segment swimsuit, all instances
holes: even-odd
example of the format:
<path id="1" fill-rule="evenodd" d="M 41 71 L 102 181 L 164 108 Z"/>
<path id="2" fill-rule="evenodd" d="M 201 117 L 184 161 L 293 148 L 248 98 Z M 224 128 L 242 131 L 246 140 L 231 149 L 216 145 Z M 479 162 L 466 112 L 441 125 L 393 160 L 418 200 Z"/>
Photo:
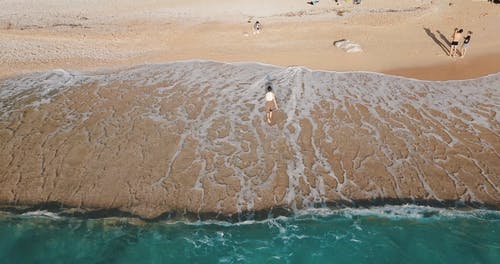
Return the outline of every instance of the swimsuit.
<path id="1" fill-rule="evenodd" d="M 465 36 L 464 43 L 464 44 L 468 44 L 471 38 L 471 36 L 467 36 L 466 38 Z"/>
<path id="2" fill-rule="evenodd" d="M 465 37 L 464 41 L 463 45 L 464 43 L 464 46 L 468 45 L 470 41 L 471 37 L 472 36 L 469 36 Z"/>
<path id="3" fill-rule="evenodd" d="M 462 47 L 464 49 L 466 49 L 467 48 L 471 38 L 471 36 L 466 36 L 468 37 L 465 37 Z"/>
<path id="4" fill-rule="evenodd" d="M 267 113 L 272 112 L 274 108 L 274 103 L 271 101 L 266 101 L 265 108 Z"/>
<path id="5" fill-rule="evenodd" d="M 274 94 L 271 92 L 267 92 L 265 96 L 267 102 L 268 101 L 273 101 L 274 99 Z"/>
<path id="6" fill-rule="evenodd" d="M 265 104 L 266 112 L 271 112 L 274 108 L 274 103 L 275 95 L 271 92 L 267 92 L 265 96 L 266 102 Z"/>

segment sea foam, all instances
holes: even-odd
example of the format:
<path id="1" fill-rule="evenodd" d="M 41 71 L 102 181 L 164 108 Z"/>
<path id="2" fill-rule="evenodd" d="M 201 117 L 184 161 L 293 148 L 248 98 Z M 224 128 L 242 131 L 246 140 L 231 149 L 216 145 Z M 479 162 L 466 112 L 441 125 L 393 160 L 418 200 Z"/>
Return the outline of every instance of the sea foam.
<path id="1" fill-rule="evenodd" d="M 195 60 L 142 66 L 98 72 L 73 72 L 61 70 L 24 75 L 0 81 L 0 122 L 7 139 L 0 147 L 12 150 L 5 175 L 18 175 L 17 169 L 26 165 L 15 151 L 30 142 L 40 142 L 23 158 L 44 166 L 30 171 L 30 176 L 5 178 L 4 200 L 34 179 L 42 185 L 40 196 L 44 202 L 66 180 L 70 181 L 67 195 L 62 194 L 56 199 L 67 204 L 79 204 L 89 192 L 99 194 L 98 205 L 112 204 L 118 208 L 140 214 L 156 214 L 176 210 L 203 213 L 211 212 L 229 214 L 283 207 L 293 210 L 326 206 L 330 203 L 355 204 L 375 201 L 379 204 L 406 203 L 411 202 L 449 205 L 453 202 L 497 206 L 500 198 L 498 173 L 500 126 L 500 74 L 495 74 L 471 80 L 430 82 L 366 72 L 339 72 L 315 71 L 302 67 L 280 67 L 256 63 L 225 63 Z M 266 124 L 264 114 L 264 95 L 267 84 L 272 85 L 279 105 L 271 125 Z M 77 167 L 66 166 L 61 170 L 58 155 Z M 26 136 L 16 136 L 16 131 L 35 131 Z M 117 188 L 108 188 L 108 182 L 114 182 Z M 67 177 L 57 177 L 56 170 Z M 12 130 L 13 125 L 26 129 Z"/>

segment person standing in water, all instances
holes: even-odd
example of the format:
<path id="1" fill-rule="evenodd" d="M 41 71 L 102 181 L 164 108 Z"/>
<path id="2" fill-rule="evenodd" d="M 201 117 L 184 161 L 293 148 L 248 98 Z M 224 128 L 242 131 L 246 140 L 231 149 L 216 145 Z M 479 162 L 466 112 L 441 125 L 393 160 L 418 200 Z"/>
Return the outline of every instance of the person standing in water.
<path id="1" fill-rule="evenodd" d="M 267 92 L 265 95 L 265 105 L 267 121 L 270 124 L 272 120 L 272 114 L 273 110 L 277 110 L 279 109 L 276 101 L 276 97 L 272 90 L 272 88 L 269 84 L 267 87 Z"/>

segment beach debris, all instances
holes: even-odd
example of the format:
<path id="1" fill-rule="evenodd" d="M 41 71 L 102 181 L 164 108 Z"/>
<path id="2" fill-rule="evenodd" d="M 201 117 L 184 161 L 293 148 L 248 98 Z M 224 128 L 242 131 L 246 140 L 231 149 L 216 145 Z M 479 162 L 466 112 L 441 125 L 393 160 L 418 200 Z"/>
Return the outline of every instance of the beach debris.
<path id="1" fill-rule="evenodd" d="M 312 1 L 305 2 L 308 3 L 306 4 L 313 5 L 317 4 L 321 1 L 318 0 L 314 0 Z"/>
<path id="2" fill-rule="evenodd" d="M 345 52 L 350 53 L 357 52 L 361 52 L 363 51 L 360 45 L 356 43 L 346 39 L 342 39 L 340 40 L 334 41 L 333 45 L 338 48 L 340 48 L 344 50 Z"/>

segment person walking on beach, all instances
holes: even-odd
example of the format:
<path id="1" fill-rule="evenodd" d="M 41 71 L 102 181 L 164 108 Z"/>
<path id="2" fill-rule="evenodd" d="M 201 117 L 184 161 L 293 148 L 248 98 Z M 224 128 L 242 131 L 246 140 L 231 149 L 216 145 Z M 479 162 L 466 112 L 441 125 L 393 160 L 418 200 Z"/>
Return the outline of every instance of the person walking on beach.
<path id="1" fill-rule="evenodd" d="M 271 85 L 268 85 L 267 88 L 267 92 L 265 95 L 265 106 L 267 121 L 270 124 L 272 120 L 272 112 L 279 109 L 276 101 L 276 97 L 272 90 L 272 89 Z"/>
<path id="2" fill-rule="evenodd" d="M 464 39 L 463 45 L 462 45 L 460 53 L 461 53 L 461 58 L 463 58 L 464 57 L 470 41 L 472 33 L 471 31 L 468 31 L 468 34 Z"/>
<path id="3" fill-rule="evenodd" d="M 455 29 L 455 31 L 452 37 L 452 40 L 450 50 L 450 57 L 454 57 L 457 51 L 458 44 L 462 37 L 463 29 L 458 29 L 460 30 Z"/>

